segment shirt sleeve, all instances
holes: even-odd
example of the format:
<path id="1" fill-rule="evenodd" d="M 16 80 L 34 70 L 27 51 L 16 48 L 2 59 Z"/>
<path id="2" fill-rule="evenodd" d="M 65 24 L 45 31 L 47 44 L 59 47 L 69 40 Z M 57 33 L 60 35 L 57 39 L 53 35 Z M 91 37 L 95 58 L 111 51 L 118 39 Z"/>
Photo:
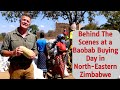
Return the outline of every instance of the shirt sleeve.
<path id="1" fill-rule="evenodd" d="M 1 48 L 1 50 L 10 50 L 9 46 L 10 48 L 10 36 L 11 35 L 7 34 L 6 35 L 4 38 Z"/>

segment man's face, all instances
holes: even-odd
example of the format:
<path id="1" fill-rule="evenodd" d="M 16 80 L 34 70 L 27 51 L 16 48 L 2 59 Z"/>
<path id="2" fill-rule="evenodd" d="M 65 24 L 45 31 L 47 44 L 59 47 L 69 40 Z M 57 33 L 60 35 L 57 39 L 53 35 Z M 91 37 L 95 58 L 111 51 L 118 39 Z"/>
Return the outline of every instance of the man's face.
<path id="1" fill-rule="evenodd" d="M 20 22 L 20 27 L 26 29 L 28 29 L 30 25 L 31 21 L 30 17 L 26 16 L 22 16 Z"/>

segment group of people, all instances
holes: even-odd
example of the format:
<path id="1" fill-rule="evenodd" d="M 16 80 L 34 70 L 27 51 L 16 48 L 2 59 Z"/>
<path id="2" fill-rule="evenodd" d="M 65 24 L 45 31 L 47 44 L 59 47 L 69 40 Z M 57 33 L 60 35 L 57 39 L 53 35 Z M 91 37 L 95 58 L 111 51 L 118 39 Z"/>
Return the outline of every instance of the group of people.
<path id="1" fill-rule="evenodd" d="M 36 36 L 28 31 L 28 29 L 31 23 L 31 17 L 30 15 L 26 13 L 27 14 L 23 14 L 20 19 L 20 25 L 17 29 L 6 34 L 6 35 L 4 39 L 3 43 L 1 47 L 1 52 L 0 52 L 2 56 L 10 57 L 9 58 L 10 64 L 9 69 L 10 79 L 34 79 L 34 68 L 32 64 L 33 60 L 37 57 L 36 56 L 38 57 L 37 63 L 37 67 L 42 70 L 43 70 L 43 76 L 46 77 L 48 69 L 46 63 L 50 58 L 47 45 L 47 41 L 44 37 L 44 32 L 41 32 L 40 34 L 40 38 L 36 40 Z M 52 68 L 52 75 L 54 76 L 59 74 L 62 77 L 60 78 L 64 78 L 64 73 L 65 65 L 67 64 L 68 58 L 72 58 L 68 55 L 70 55 L 68 51 L 72 49 L 69 48 L 72 46 L 72 40 L 71 35 L 69 39 L 68 35 L 68 31 L 67 33 L 65 29 L 63 32 L 63 33 L 58 35 L 56 40 L 53 44 L 51 48 L 53 48 L 55 45 L 57 48 L 57 53 L 55 57 L 54 56 L 55 63 Z M 32 50 L 31 54 L 33 54 L 29 57 L 25 57 L 27 56 L 24 54 L 23 55 L 23 50 L 19 47 L 22 46 L 24 46 L 29 49 Z"/>

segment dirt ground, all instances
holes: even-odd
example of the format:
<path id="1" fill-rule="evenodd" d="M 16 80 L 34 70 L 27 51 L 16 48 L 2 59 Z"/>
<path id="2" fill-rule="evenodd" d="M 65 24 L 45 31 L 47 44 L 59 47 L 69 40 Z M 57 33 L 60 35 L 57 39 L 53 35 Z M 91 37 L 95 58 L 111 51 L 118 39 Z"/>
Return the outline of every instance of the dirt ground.
<path id="1" fill-rule="evenodd" d="M 9 79 L 9 75 L 8 71 L 4 71 L 6 72 L 0 72 L 0 79 Z M 64 78 L 65 79 L 74 79 L 74 78 L 71 73 L 69 73 L 70 75 L 69 76 Z"/>
<path id="2" fill-rule="evenodd" d="M 6 72 L 0 72 L 0 79 L 9 79 L 9 75 L 8 71 L 4 71 Z"/>

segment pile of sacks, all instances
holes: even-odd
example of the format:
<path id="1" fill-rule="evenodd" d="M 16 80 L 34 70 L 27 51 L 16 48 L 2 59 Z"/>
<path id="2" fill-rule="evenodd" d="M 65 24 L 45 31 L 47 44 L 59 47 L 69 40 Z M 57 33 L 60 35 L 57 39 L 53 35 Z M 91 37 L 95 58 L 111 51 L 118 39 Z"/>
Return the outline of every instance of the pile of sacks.
<path id="1" fill-rule="evenodd" d="M 0 55 L 0 72 L 5 72 L 7 69 L 8 71 L 8 69 L 10 62 L 8 60 L 9 57 L 4 57 Z"/>
<path id="2" fill-rule="evenodd" d="M 41 69 L 37 68 L 37 64 L 36 66 L 37 62 L 37 58 L 38 60 L 37 56 L 33 61 L 32 63 L 34 67 L 34 79 L 47 79 L 43 77 L 43 71 Z"/>
<path id="3" fill-rule="evenodd" d="M 4 57 L 0 55 L 0 72 L 4 72 L 8 70 L 9 68 L 10 62 L 8 60 L 9 57 Z M 33 63 L 34 69 L 34 79 L 45 79 L 43 76 L 43 71 L 42 70 L 37 68 L 36 63 L 35 61 L 38 59 L 36 57 L 36 60 L 33 60 L 32 65 Z"/>
<path id="4" fill-rule="evenodd" d="M 0 55 L 0 72 L 4 72 L 8 70 L 9 68 L 10 62 L 8 60 L 9 57 L 4 57 Z M 47 79 L 43 77 L 43 71 L 41 69 L 37 68 L 36 63 L 37 63 L 37 59 L 38 59 L 36 56 L 35 61 L 34 59 L 32 63 L 34 67 L 34 79 Z M 65 67 L 64 74 L 65 76 L 69 76 L 69 73 L 67 71 L 67 67 Z"/>

